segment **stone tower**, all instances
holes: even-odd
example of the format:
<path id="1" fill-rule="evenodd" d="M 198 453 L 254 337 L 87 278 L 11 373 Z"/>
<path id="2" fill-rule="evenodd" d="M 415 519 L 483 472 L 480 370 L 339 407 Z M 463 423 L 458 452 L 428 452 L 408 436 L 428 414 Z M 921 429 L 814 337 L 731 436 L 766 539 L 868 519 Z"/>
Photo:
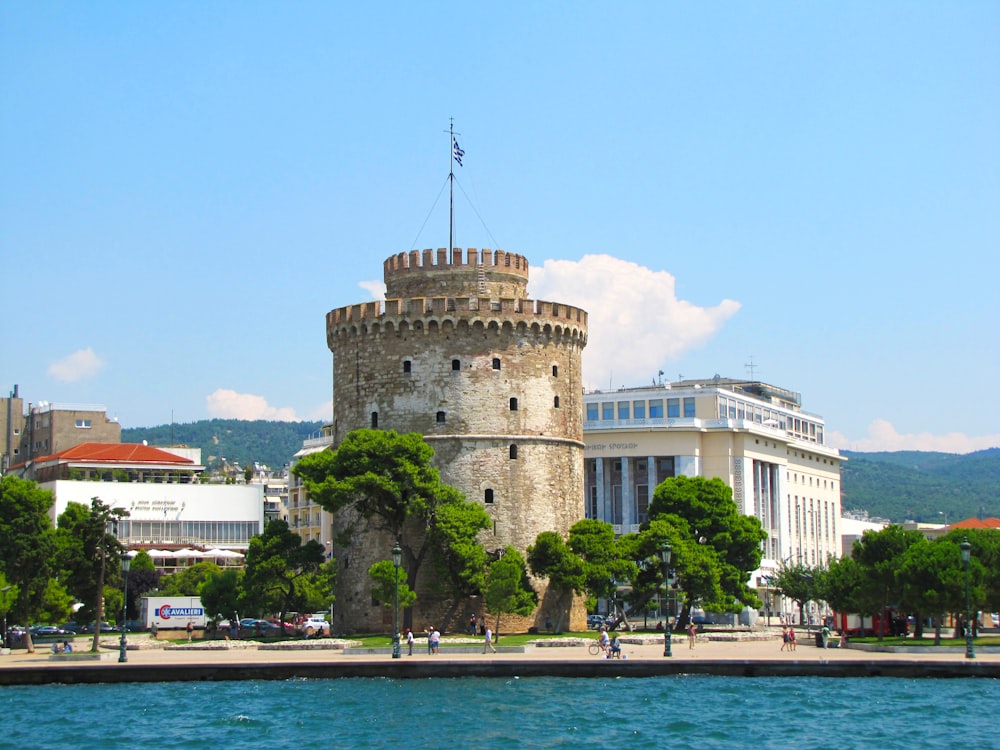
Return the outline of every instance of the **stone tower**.
<path id="1" fill-rule="evenodd" d="M 510 545 L 523 552 L 543 530 L 565 533 L 584 516 L 583 429 L 581 355 L 587 339 L 587 313 L 577 307 L 527 299 L 528 261 L 511 252 L 462 249 L 400 253 L 384 261 L 385 303 L 371 302 L 334 309 L 327 316 L 327 342 L 333 356 L 333 437 L 336 445 L 353 429 L 374 428 L 420 433 L 435 450 L 435 462 L 445 482 L 461 490 L 469 500 L 481 503 L 494 522 L 481 538 L 488 551 Z M 370 533 L 363 544 L 334 549 L 339 562 L 335 626 L 356 631 L 384 628 L 384 613 L 372 605 L 367 569 L 374 560 L 387 559 L 392 542 Z M 420 597 L 414 610 L 414 628 L 440 621 L 429 597 Z M 554 615 L 540 580 L 535 582 L 541 605 L 524 627 L 544 624 L 546 614 Z M 583 629 L 585 612 L 578 602 L 570 614 L 570 626 Z"/>

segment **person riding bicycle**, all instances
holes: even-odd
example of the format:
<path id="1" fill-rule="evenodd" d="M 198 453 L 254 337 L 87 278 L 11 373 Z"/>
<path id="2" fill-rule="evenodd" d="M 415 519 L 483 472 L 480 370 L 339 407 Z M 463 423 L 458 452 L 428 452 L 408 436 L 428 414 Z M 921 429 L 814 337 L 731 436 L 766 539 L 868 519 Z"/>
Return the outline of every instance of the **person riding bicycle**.
<path id="1" fill-rule="evenodd" d="M 610 642 L 609 634 L 606 627 L 602 627 L 599 640 L 601 650 L 607 654 Z"/>

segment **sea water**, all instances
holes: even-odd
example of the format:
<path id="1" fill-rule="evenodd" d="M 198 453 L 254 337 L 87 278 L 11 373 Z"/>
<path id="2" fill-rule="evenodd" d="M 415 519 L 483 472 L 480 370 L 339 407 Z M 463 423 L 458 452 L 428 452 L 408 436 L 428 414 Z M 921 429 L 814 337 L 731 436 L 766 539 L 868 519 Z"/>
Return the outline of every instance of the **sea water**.
<path id="1" fill-rule="evenodd" d="M 454 748 L 484 750 L 499 748 L 778 748 L 871 749 L 915 748 L 998 747 L 996 714 L 1000 706 L 1000 681 L 983 679 L 808 678 L 750 678 L 702 676 L 673 676 L 654 678 L 591 678 L 337 679 L 2 687 L 0 748 L 186 748 L 240 750 L 247 748 Z"/>

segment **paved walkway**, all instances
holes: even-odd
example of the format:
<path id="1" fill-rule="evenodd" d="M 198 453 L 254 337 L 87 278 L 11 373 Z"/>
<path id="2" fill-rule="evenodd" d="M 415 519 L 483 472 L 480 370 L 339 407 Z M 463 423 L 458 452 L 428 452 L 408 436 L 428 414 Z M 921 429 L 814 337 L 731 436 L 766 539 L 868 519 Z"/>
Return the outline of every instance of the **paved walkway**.
<path id="1" fill-rule="evenodd" d="M 327 668 L 331 675 L 370 674 L 384 668 L 389 675 L 402 670 L 418 677 L 438 672 L 448 676 L 462 673 L 463 665 L 468 674 L 480 674 L 488 664 L 559 674 L 588 674 L 609 660 L 588 653 L 589 639 L 565 639 L 565 645 L 531 645 L 505 652 L 503 637 L 498 643 L 500 654 L 481 654 L 482 639 L 445 638 L 441 653 L 429 656 L 424 643 L 418 643 L 409 657 L 404 643 L 402 659 L 392 660 L 390 654 L 342 648 L 343 643 L 328 639 L 267 644 L 250 641 L 205 641 L 166 647 L 141 635 L 130 637 L 127 671 L 137 675 L 141 669 L 147 681 L 160 669 L 166 680 L 187 669 L 213 670 L 202 679 L 230 679 L 240 668 L 259 677 L 273 667 L 277 678 L 298 666 L 313 672 Z M 845 648 L 817 648 L 811 640 L 801 639 L 795 651 L 782 651 L 780 637 L 756 634 L 753 639 L 723 640 L 728 634 L 701 634 L 692 649 L 683 635 L 672 639 L 672 657 L 665 657 L 663 636 L 622 636 L 623 661 L 610 660 L 615 669 L 635 675 L 684 672 L 731 673 L 738 664 L 745 674 L 772 673 L 814 673 L 821 666 L 832 675 L 837 665 L 871 674 L 908 665 L 951 669 L 963 674 L 970 670 L 1000 675 L 1000 654 L 984 648 L 977 652 L 975 660 L 966 659 L 962 647 L 947 650 L 923 649 L 916 653 L 892 653 Z M 30 682 L 65 681 L 51 670 L 120 670 L 116 639 L 103 639 L 103 661 L 88 659 L 80 651 L 65 659 L 50 659 L 49 645 L 40 645 L 33 655 L 19 649 L 0 657 L 0 682 L 17 682 L 15 671 Z M 49 679 L 27 678 L 25 672 L 49 674 Z M 457 650 L 449 650 L 448 643 L 464 645 Z M 102 681 L 92 677 L 83 681 Z"/>

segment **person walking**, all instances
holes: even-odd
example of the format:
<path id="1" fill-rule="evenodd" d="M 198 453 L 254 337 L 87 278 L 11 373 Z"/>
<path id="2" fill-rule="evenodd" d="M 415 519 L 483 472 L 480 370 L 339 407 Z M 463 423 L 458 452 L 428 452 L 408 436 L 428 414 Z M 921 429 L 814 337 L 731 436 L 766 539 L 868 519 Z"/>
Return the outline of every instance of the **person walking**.
<path id="1" fill-rule="evenodd" d="M 406 628 L 406 639 L 408 647 L 408 655 L 413 656 L 414 638 L 411 628 Z"/>
<path id="2" fill-rule="evenodd" d="M 796 636 L 795 632 L 794 627 L 790 626 L 788 631 L 789 639 L 789 650 L 794 652 L 796 649 Z"/>
<path id="3" fill-rule="evenodd" d="M 428 626 L 427 631 L 427 649 L 428 655 L 433 654 L 433 641 L 432 637 L 434 630 L 433 626 Z"/>
<path id="4" fill-rule="evenodd" d="M 824 622 L 824 624 L 821 630 L 822 645 L 824 649 L 828 648 L 831 632 L 828 626 Z"/>
<path id="5" fill-rule="evenodd" d="M 441 633 L 435 628 L 433 628 L 430 637 L 431 653 L 436 654 L 439 652 Z"/>
<path id="6" fill-rule="evenodd" d="M 485 630 L 484 637 L 484 646 L 483 653 L 486 654 L 488 650 L 495 654 L 498 652 L 492 643 L 492 631 L 488 625 Z"/>
<path id="7" fill-rule="evenodd" d="M 789 640 L 788 627 L 784 625 L 782 627 L 782 645 L 780 650 L 783 651 L 790 650 L 789 645 Z"/>
<path id="8" fill-rule="evenodd" d="M 696 638 L 697 632 L 697 628 L 696 624 L 692 621 L 690 621 L 687 628 L 688 640 L 689 649 L 694 649 L 695 645 Z"/>
<path id="9" fill-rule="evenodd" d="M 194 629 L 193 622 L 189 620 L 186 627 L 187 637 L 188 643 L 192 642 L 193 633 Z"/>

